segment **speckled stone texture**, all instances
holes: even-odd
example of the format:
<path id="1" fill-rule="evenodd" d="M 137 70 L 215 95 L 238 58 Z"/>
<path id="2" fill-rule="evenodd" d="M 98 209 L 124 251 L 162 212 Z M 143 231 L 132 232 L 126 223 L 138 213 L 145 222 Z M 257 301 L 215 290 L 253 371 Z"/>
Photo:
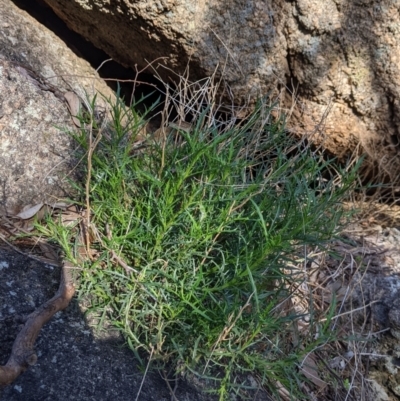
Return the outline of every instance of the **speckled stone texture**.
<path id="1" fill-rule="evenodd" d="M 59 199 L 72 194 L 66 178 L 74 178 L 76 161 L 74 157 L 74 145 L 71 138 L 65 131 L 74 129 L 66 103 L 63 99 L 62 93 L 73 91 L 84 98 L 85 90 L 89 94 L 100 92 L 109 97 L 115 97 L 112 92 L 88 63 L 76 55 L 62 40 L 8 0 L 2 0 L 0 4 L 0 215 L 18 213 L 25 207 L 42 202 L 53 203 Z"/>
<path id="2" fill-rule="evenodd" d="M 392 182 L 399 182 L 400 161 L 396 156 L 400 138 L 400 63 L 400 19 L 399 4 L 392 0 L 292 0 L 243 1 L 239 0 L 183 0 L 135 1 L 45 0 L 69 26 L 124 65 L 133 67 L 137 64 L 141 68 L 158 58 L 154 66 L 165 63 L 173 71 L 158 68 L 157 72 L 165 77 L 182 74 L 189 63 L 192 79 L 211 75 L 218 65 L 229 90 L 226 94 L 233 93 L 237 102 L 245 102 L 262 94 L 282 95 L 282 109 L 290 114 L 289 123 L 291 128 L 299 133 L 322 131 L 325 135 L 317 137 L 331 152 L 339 156 L 347 154 L 361 142 L 363 150 L 389 175 Z"/>

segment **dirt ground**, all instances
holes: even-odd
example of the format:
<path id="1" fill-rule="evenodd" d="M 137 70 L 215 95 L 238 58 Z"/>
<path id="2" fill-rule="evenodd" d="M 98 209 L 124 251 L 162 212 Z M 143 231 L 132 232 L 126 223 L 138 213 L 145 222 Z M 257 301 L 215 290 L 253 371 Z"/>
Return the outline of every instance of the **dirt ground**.
<path id="1" fill-rule="evenodd" d="M 105 401 L 109 400 L 140 401 L 167 401 L 176 399 L 180 401 L 204 401 L 213 399 L 210 395 L 202 394 L 185 382 L 171 382 L 170 387 L 175 390 L 175 398 L 171 397 L 171 392 L 159 373 L 154 372 L 145 374 L 140 369 L 132 351 L 123 346 L 123 342 L 118 333 L 110 331 L 97 333 L 90 327 L 86 318 L 82 312 L 78 302 L 75 298 L 65 311 L 58 312 L 42 330 L 36 343 L 37 363 L 20 376 L 12 385 L 0 390 L 0 401 L 50 401 L 66 400 Z M 13 342 L 20 329 L 21 318 L 30 313 L 38 306 L 53 296 L 58 287 L 60 272 L 58 268 L 44 264 L 13 251 L 0 248 L 0 365 L 5 364 L 10 355 Z"/>
<path id="2" fill-rule="evenodd" d="M 327 360 L 331 366 L 338 358 L 344 367 L 338 368 L 337 373 L 349 371 L 348 375 L 356 387 L 363 385 L 369 388 L 362 400 L 387 401 L 400 401 L 400 222 L 387 226 L 379 216 L 349 228 L 346 242 L 336 241 L 332 250 L 337 256 L 328 257 L 320 274 L 326 274 L 324 289 L 337 288 L 337 301 L 342 303 L 341 293 L 352 293 L 347 304 L 353 312 L 349 315 L 343 303 L 344 326 L 345 334 L 368 340 L 344 345 L 343 354 L 334 358 L 327 353 Z M 201 391 L 205 384 L 192 379 L 166 382 L 159 373 L 154 371 L 145 373 L 132 351 L 127 347 L 118 332 L 109 325 L 106 330 L 97 331 L 94 316 L 87 317 L 83 312 L 90 301 L 74 299 L 66 310 L 56 314 L 42 330 L 36 342 L 37 363 L 20 376 L 12 385 L 0 390 L 0 401 L 116 400 L 139 401 L 210 401 L 217 399 Z M 0 365 L 5 364 L 10 356 L 12 345 L 21 327 L 22 318 L 53 296 L 59 285 L 60 269 L 33 259 L 16 251 L 0 247 Z M 271 401 L 268 396 L 260 392 L 249 399 L 260 401 Z M 357 401 L 362 398 L 348 398 Z M 328 399 L 345 399 L 335 397 Z"/>

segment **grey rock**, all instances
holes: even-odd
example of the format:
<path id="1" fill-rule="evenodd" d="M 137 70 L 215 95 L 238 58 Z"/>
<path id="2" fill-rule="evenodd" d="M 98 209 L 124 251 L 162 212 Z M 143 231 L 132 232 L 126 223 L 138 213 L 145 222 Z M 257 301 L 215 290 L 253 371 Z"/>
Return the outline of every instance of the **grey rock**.
<path id="1" fill-rule="evenodd" d="M 217 78 L 222 76 L 229 89 L 225 95 L 232 93 L 238 104 L 253 101 L 258 96 L 268 94 L 273 96 L 280 95 L 280 107 L 289 114 L 289 124 L 292 130 L 299 134 L 323 131 L 324 135 L 314 135 L 313 139 L 319 141 L 334 154 L 343 157 L 360 145 L 371 161 L 394 183 L 398 182 L 400 163 L 396 149 L 400 136 L 400 69 L 398 61 L 400 53 L 400 35 L 398 5 L 392 0 L 366 0 L 357 2 L 345 0 L 268 0 L 264 1 L 214 0 L 204 2 L 184 0 L 167 0 L 152 2 L 145 0 L 134 1 L 44 0 L 48 5 L 74 30 L 126 66 L 143 68 L 153 61 L 158 74 L 165 78 L 184 73 L 188 65 L 192 80 L 212 75 L 218 66 Z M 156 67 L 164 64 L 168 69 Z"/>
<path id="2" fill-rule="evenodd" d="M 3 0 L 0 6 L 0 215 L 17 214 L 24 208 L 43 202 L 52 203 L 71 194 L 71 189 L 67 179 L 74 178 L 76 162 L 74 158 L 74 145 L 72 139 L 65 131 L 74 129 L 63 94 L 70 90 L 85 98 L 85 92 L 92 95 L 99 92 L 112 99 L 114 95 L 92 67 L 84 60 L 78 57 L 62 40 L 8 0 Z"/>

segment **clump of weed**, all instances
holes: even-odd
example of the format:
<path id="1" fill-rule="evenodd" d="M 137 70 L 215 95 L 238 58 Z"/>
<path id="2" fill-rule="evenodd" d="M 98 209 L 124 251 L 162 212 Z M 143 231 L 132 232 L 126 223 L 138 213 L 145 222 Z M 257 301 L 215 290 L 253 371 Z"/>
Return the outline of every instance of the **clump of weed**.
<path id="1" fill-rule="evenodd" d="M 112 119 L 106 130 L 95 127 L 81 129 L 74 137 L 89 156 L 86 166 L 87 184 L 79 188 L 83 207 L 89 206 L 91 219 L 85 227 L 91 237 L 89 246 L 96 249 L 96 256 L 86 260 L 81 277 L 81 291 L 91 294 L 92 306 L 109 312 L 114 325 L 119 328 L 139 359 L 146 355 L 159 367 L 172 366 L 182 374 L 189 372 L 214 383 L 211 387 L 222 400 L 256 386 L 264 386 L 278 398 L 278 388 L 284 388 L 294 397 L 302 398 L 298 364 L 307 353 L 331 336 L 329 319 L 322 325 L 312 324 L 307 332 L 293 335 L 299 315 L 287 306 L 294 283 L 301 283 L 302 276 L 295 267 L 300 249 L 324 245 L 337 232 L 343 211 L 341 203 L 354 180 L 353 174 L 336 169 L 335 179 L 324 178 L 322 174 L 333 166 L 333 161 L 324 160 L 308 146 L 286 134 L 284 119 L 272 120 L 270 105 L 261 100 L 251 115 L 239 124 L 220 124 L 210 116 L 211 109 L 203 106 L 188 129 L 180 129 L 178 124 L 165 128 L 156 140 L 148 139 L 142 151 L 135 151 L 135 141 L 145 122 L 145 118 L 119 100 L 111 108 Z M 67 256 L 74 259 L 72 235 L 76 232 L 70 228 L 60 229 L 56 220 L 46 232 L 62 244 Z"/>

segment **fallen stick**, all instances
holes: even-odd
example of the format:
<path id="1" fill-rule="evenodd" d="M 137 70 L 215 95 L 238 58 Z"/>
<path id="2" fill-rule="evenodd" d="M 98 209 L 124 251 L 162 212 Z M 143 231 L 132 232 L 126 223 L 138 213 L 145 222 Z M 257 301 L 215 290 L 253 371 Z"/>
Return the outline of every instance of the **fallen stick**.
<path id="1" fill-rule="evenodd" d="M 38 359 L 34 349 L 34 345 L 42 327 L 52 318 L 55 313 L 66 308 L 69 304 L 75 292 L 75 288 L 71 274 L 71 268 L 74 268 L 68 262 L 64 262 L 62 269 L 60 284 L 57 292 L 54 297 L 43 304 L 28 316 L 22 329 L 17 336 L 13 344 L 11 355 L 6 364 L 0 367 L 0 386 L 5 386 L 10 384 L 23 372 L 30 366 L 34 365 Z"/>

